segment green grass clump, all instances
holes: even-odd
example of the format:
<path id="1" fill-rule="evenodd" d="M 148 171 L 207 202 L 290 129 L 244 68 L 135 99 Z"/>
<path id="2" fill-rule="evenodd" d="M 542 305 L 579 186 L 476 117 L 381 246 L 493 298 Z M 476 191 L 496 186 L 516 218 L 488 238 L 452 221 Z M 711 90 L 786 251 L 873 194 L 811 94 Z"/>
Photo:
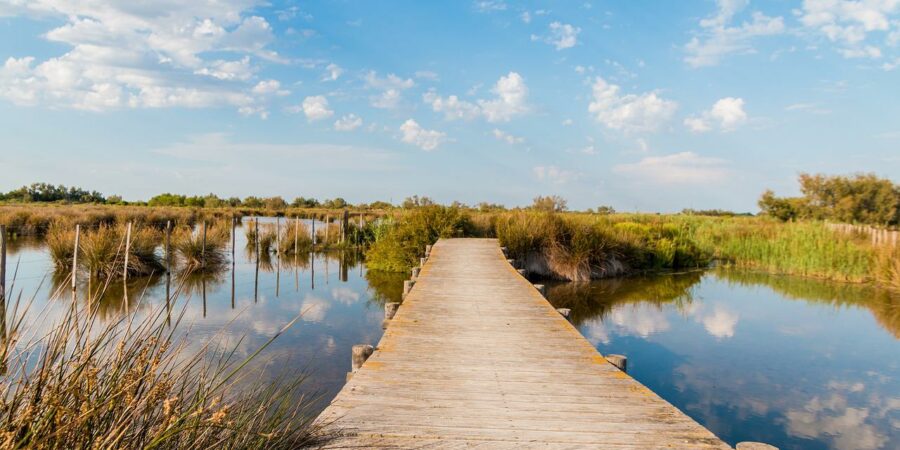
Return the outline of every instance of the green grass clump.
<path id="1" fill-rule="evenodd" d="M 438 238 L 461 237 L 472 231 L 468 216 L 456 208 L 435 205 L 416 208 L 403 215 L 402 219 L 376 232 L 376 239 L 366 253 L 367 264 L 370 269 L 399 272 L 405 272 L 418 263 L 418 258 L 423 254 L 425 246 L 434 243 Z"/>
<path id="2" fill-rule="evenodd" d="M 287 223 L 282 233 L 278 238 L 278 249 L 280 254 L 296 254 L 308 252 L 312 249 L 312 242 L 309 231 L 303 223 L 292 220 Z"/>
<path id="3" fill-rule="evenodd" d="M 231 225 L 223 221 L 207 223 L 205 244 L 202 225 L 193 229 L 189 227 L 180 227 L 173 233 L 172 248 L 179 258 L 182 269 L 193 272 L 202 271 L 208 271 L 215 272 L 225 267 L 229 261 L 228 249 L 231 239 Z"/>

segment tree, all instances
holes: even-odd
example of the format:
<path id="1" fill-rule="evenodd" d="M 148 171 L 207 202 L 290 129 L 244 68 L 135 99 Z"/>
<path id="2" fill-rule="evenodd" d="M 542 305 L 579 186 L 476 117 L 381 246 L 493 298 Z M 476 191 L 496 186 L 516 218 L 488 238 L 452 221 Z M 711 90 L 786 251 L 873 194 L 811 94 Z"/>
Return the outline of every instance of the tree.
<path id="1" fill-rule="evenodd" d="M 320 206 L 320 202 L 314 198 L 296 197 L 291 204 L 291 206 L 301 208 L 312 208 Z"/>
<path id="2" fill-rule="evenodd" d="M 766 191 L 759 200 L 759 205 L 763 213 L 782 220 L 803 219 L 829 220 L 848 223 L 863 223 L 883 226 L 900 224 L 900 187 L 889 180 L 880 178 L 873 174 L 859 174 L 852 176 L 842 176 L 812 175 L 803 173 L 799 175 L 802 197 L 776 197 L 771 190 Z"/>
<path id="3" fill-rule="evenodd" d="M 418 195 L 414 195 L 406 198 L 403 202 L 402 205 L 403 208 L 407 209 L 419 207 L 430 206 L 434 205 L 435 203 L 432 199 L 426 196 L 419 197 Z"/>
<path id="4" fill-rule="evenodd" d="M 340 197 L 338 197 L 334 199 L 325 200 L 322 205 L 326 208 L 333 209 L 339 209 L 351 206 L 347 201 Z"/>
<path id="5" fill-rule="evenodd" d="M 257 197 L 253 196 L 248 196 L 243 200 L 242 205 L 248 208 L 260 208 L 264 207 L 263 200 Z"/>
<path id="6" fill-rule="evenodd" d="M 278 196 L 264 198 L 263 202 L 266 209 L 275 210 L 279 210 L 283 209 L 287 207 L 287 203 L 282 197 Z"/>
<path id="7" fill-rule="evenodd" d="M 381 201 L 376 201 L 369 204 L 369 208 L 371 209 L 380 210 L 385 210 L 393 208 L 393 207 L 394 206 L 387 202 Z"/>
<path id="8" fill-rule="evenodd" d="M 535 197 L 531 208 L 538 211 L 555 212 L 562 212 L 567 210 L 567 201 L 559 196 L 554 195 L 550 196 L 541 196 Z"/>
<path id="9" fill-rule="evenodd" d="M 597 208 L 596 213 L 602 215 L 606 215 L 615 214 L 616 212 L 614 208 L 610 206 L 608 206 L 602 205 Z"/>

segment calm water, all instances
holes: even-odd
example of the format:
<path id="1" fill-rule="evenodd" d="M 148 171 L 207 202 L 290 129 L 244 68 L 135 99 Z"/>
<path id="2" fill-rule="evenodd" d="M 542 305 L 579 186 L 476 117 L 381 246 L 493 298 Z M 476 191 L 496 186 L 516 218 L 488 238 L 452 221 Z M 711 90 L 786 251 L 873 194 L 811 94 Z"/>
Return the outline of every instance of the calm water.
<path id="1" fill-rule="evenodd" d="M 573 322 L 602 353 L 620 353 L 629 356 L 629 373 L 730 443 L 746 440 L 764 441 L 786 449 L 900 449 L 900 294 L 867 287 L 729 271 L 712 271 L 550 286 L 549 297 L 556 306 L 572 308 Z M 309 372 L 307 391 L 321 394 L 321 405 L 331 399 L 342 386 L 350 366 L 350 346 L 360 343 L 376 344 L 382 335 L 383 303 L 399 300 L 405 274 L 386 274 L 367 271 L 359 255 L 352 252 L 262 259 L 258 279 L 253 252 L 247 250 L 242 229 L 238 228 L 233 296 L 231 268 L 213 276 L 190 279 L 179 299 L 192 345 L 199 349 L 206 337 L 217 335 L 225 347 L 237 346 L 240 355 L 249 355 L 301 312 L 302 318 L 262 354 L 261 362 L 269 374 Z M 33 312 L 45 326 L 57 318 L 69 299 L 48 300 L 54 282 L 49 258 L 43 245 L 27 241 L 14 241 L 9 253 L 10 272 L 19 263 L 15 293 L 36 297 Z M 164 306 L 165 280 L 143 278 L 129 284 L 129 308 L 140 313 Z M 123 314 L 123 287 L 111 286 L 101 312 L 110 318 Z"/>
<path id="2" fill-rule="evenodd" d="M 900 441 L 900 293 L 859 286 L 724 270 L 716 271 L 551 286 L 548 296 L 557 307 L 571 307 L 575 325 L 603 353 L 627 354 L 630 374 L 731 444 L 746 440 L 767 442 L 784 449 L 899 449 Z"/>
<path id="3" fill-rule="evenodd" d="M 264 365 L 265 375 L 273 377 L 286 373 L 308 373 L 305 391 L 321 396 L 321 404 L 327 403 L 343 385 L 350 366 L 350 347 L 359 343 L 376 344 L 382 335 L 383 306 L 386 301 L 400 301 L 404 274 L 371 273 L 366 270 L 359 254 L 351 251 L 309 254 L 298 257 L 287 256 L 281 262 L 276 255 L 262 256 L 257 279 L 255 252 L 248 245 L 242 229 L 237 228 L 233 297 L 231 264 L 219 274 L 187 278 L 172 311 L 175 318 L 183 311 L 182 330 L 188 333 L 189 355 L 213 335 L 223 348 L 238 348 L 237 357 L 249 356 L 292 320 L 302 313 L 300 320 L 269 346 L 261 356 L 257 366 Z M 35 298 L 30 315 L 37 317 L 37 327 L 48 326 L 61 315 L 71 299 L 68 289 L 59 299 L 48 300 L 54 290 L 52 263 L 44 246 L 31 240 L 12 242 L 8 259 L 9 273 L 19 266 L 13 291 L 26 299 Z M 129 309 L 137 314 L 148 314 L 165 307 L 165 277 L 144 277 L 128 283 Z M 121 317 L 124 304 L 124 292 L 120 283 L 109 287 L 101 304 L 100 315 L 106 317 Z M 171 290 L 175 293 L 179 279 L 173 276 Z M 87 286 L 81 286 L 79 292 L 87 292 Z"/>

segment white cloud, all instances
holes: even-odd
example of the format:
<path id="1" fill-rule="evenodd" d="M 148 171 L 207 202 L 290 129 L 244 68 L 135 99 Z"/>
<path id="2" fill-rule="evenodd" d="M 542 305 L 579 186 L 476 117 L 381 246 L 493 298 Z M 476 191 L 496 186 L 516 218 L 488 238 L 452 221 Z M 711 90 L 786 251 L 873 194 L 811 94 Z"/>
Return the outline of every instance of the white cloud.
<path id="1" fill-rule="evenodd" d="M 868 0 L 864 1 L 836 0 L 821 1 L 811 0 L 804 0 L 802 8 L 796 12 L 802 24 L 823 33 L 828 39 L 834 42 L 842 42 L 846 44 L 857 44 L 866 40 L 868 34 L 874 32 L 888 32 L 892 26 L 891 21 L 900 11 L 900 3 L 895 0 Z"/>
<path id="2" fill-rule="evenodd" d="M 473 5 L 476 11 L 484 13 L 507 10 L 507 6 L 505 2 L 500 0 L 478 0 L 480 1 L 475 1 Z"/>
<path id="3" fill-rule="evenodd" d="M 556 21 L 549 24 L 549 33 L 545 36 L 532 35 L 531 38 L 534 41 L 541 41 L 554 46 L 557 51 L 573 47 L 578 44 L 577 37 L 581 29 L 570 24 L 566 24 Z"/>
<path id="4" fill-rule="evenodd" d="M 307 96 L 302 103 L 302 110 L 309 122 L 325 119 L 331 117 L 334 112 L 330 110 L 327 98 L 323 96 Z"/>
<path id="5" fill-rule="evenodd" d="M 692 132 L 701 133 L 711 131 L 714 127 L 724 131 L 731 131 L 747 121 L 747 115 L 743 108 L 745 101 L 741 98 L 727 97 L 719 100 L 714 104 L 710 110 L 704 112 L 699 116 L 693 116 L 685 119 L 684 123 Z"/>
<path id="6" fill-rule="evenodd" d="M 615 172 L 639 177 L 644 181 L 662 184 L 699 184 L 719 182 L 724 180 L 728 175 L 728 171 L 723 160 L 717 158 L 703 157 L 691 152 L 682 152 L 663 156 L 650 156 L 643 158 L 636 163 L 615 165 L 613 169 Z"/>
<path id="7" fill-rule="evenodd" d="M 419 147 L 424 150 L 429 151 L 433 150 L 446 141 L 446 134 L 435 130 L 428 130 L 423 128 L 414 119 L 409 119 L 400 126 L 400 130 L 402 134 L 402 141 Z"/>
<path id="8" fill-rule="evenodd" d="M 45 39 L 69 47 L 63 54 L 39 61 L 34 58 L 14 59 L 6 63 L 0 73 L 0 96 L 18 104 L 73 108 L 96 111 L 123 108 L 203 107 L 232 106 L 243 111 L 264 111 L 264 100 L 255 96 L 250 82 L 257 69 L 252 63 L 251 57 L 278 62 L 285 62 L 278 54 L 266 48 L 275 38 L 266 19 L 246 14 L 255 4 L 247 0 L 222 0 L 211 6 L 208 2 L 149 3 L 136 8 L 131 2 L 89 2 L 54 0 L 36 0 L 15 4 L 6 12 L 38 18 L 48 23 L 63 23 L 44 34 Z M 218 59 L 206 59 L 211 54 L 217 55 Z"/>
<path id="9" fill-rule="evenodd" d="M 638 95 L 634 94 L 621 95 L 619 86 L 606 82 L 603 78 L 597 77 L 592 87 L 593 95 L 588 108 L 589 112 L 594 115 L 597 121 L 612 129 L 628 132 L 645 132 L 654 131 L 671 118 L 677 109 L 677 102 L 660 98 L 656 92 L 649 92 Z"/>
<path id="10" fill-rule="evenodd" d="M 416 83 L 411 79 L 404 79 L 394 74 L 390 74 L 383 78 L 379 77 L 375 71 L 370 71 L 364 78 L 367 87 L 371 89 L 380 90 L 381 93 L 370 98 L 370 104 L 374 107 L 384 109 L 393 109 L 398 106 L 402 98 L 402 91 L 413 87 Z"/>
<path id="11" fill-rule="evenodd" d="M 554 184 L 565 184 L 576 179 L 580 178 L 580 174 L 576 172 L 562 169 L 554 165 L 547 166 L 535 166 L 532 170 L 534 175 L 538 181 L 547 182 Z"/>
<path id="12" fill-rule="evenodd" d="M 432 81 L 438 81 L 440 78 L 437 73 L 432 71 L 423 70 L 421 71 L 416 71 L 414 74 L 415 78 L 424 79 Z"/>
<path id="13" fill-rule="evenodd" d="M 531 15 L 529 11 L 525 11 L 520 14 L 520 18 L 523 23 L 527 24 L 531 23 L 532 19 Z"/>
<path id="14" fill-rule="evenodd" d="M 497 140 L 503 141 L 511 145 L 524 143 L 525 142 L 524 138 L 515 136 L 496 128 L 491 132 Z"/>
<path id="15" fill-rule="evenodd" d="M 482 113 L 489 122 L 502 122 L 509 121 L 512 117 L 526 113 L 528 110 L 527 101 L 528 89 L 523 79 L 517 72 L 510 72 L 509 74 L 500 78 L 495 85 L 492 91 L 498 97 L 493 100 L 479 100 L 478 103 L 482 109 Z"/>
<path id="16" fill-rule="evenodd" d="M 838 52 L 845 58 L 850 59 L 863 58 L 878 59 L 882 57 L 882 52 L 878 47 L 872 46 L 863 46 L 865 47 L 860 47 L 839 49 Z"/>
<path id="17" fill-rule="evenodd" d="M 488 100 L 484 99 L 477 100 L 475 103 L 463 100 L 455 95 L 442 97 L 431 91 L 423 95 L 423 100 L 431 106 L 433 111 L 444 113 L 445 119 L 450 120 L 462 119 L 467 120 L 478 118 L 483 118 L 489 122 L 507 122 L 514 117 L 528 112 L 529 108 L 527 104 L 528 89 L 522 77 L 517 72 L 511 72 L 507 75 L 499 78 L 492 91 L 497 97 Z"/>
<path id="18" fill-rule="evenodd" d="M 431 91 L 423 95 L 423 100 L 431 105 L 434 112 L 442 112 L 447 120 L 453 120 L 458 119 L 469 120 L 477 118 L 481 115 L 481 110 L 479 106 L 473 103 L 461 100 L 455 95 L 451 95 L 445 98 L 438 95 Z"/>
<path id="19" fill-rule="evenodd" d="M 342 68 L 336 64 L 331 63 L 326 66 L 326 72 L 323 77 L 323 81 L 334 81 L 338 79 L 344 72 Z"/>
<path id="20" fill-rule="evenodd" d="M 734 336 L 734 331 L 738 321 L 737 315 L 717 305 L 712 313 L 704 316 L 700 320 L 708 333 L 714 337 L 719 338 L 730 338 Z"/>
<path id="21" fill-rule="evenodd" d="M 757 37 L 781 34 L 785 31 L 784 21 L 782 17 L 770 17 L 757 11 L 752 13 L 750 21 L 746 21 L 736 26 L 730 26 L 734 16 L 747 6 L 749 0 L 717 0 L 718 11 L 715 15 L 700 21 L 699 37 L 694 37 L 685 46 L 686 55 L 685 60 L 692 67 L 712 66 L 718 64 L 721 59 L 728 54 L 752 52 L 752 40 Z"/>
<path id="22" fill-rule="evenodd" d="M 334 126 L 335 130 L 340 131 L 351 131 L 359 127 L 363 124 L 363 120 L 359 117 L 351 113 L 352 114 L 345 115 L 335 121 Z"/>
<path id="23" fill-rule="evenodd" d="M 253 87 L 252 92 L 258 95 L 267 95 L 274 94 L 280 96 L 285 96 L 290 94 L 290 91 L 280 89 L 281 85 L 279 81 L 272 79 L 260 81 L 257 85 Z"/>

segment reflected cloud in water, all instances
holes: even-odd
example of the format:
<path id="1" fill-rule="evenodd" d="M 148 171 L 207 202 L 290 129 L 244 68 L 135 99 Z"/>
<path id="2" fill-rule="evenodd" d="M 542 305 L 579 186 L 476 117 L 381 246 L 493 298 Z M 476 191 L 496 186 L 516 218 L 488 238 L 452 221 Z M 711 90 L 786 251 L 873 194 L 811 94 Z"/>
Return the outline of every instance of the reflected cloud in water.
<path id="1" fill-rule="evenodd" d="M 555 306 L 572 308 L 573 322 L 602 353 L 621 353 L 629 356 L 629 373 L 733 445 L 743 440 L 764 441 L 785 449 L 900 449 L 900 340 L 900 293 L 872 287 L 722 270 L 602 281 L 585 284 L 550 284 L 548 297 Z"/>

